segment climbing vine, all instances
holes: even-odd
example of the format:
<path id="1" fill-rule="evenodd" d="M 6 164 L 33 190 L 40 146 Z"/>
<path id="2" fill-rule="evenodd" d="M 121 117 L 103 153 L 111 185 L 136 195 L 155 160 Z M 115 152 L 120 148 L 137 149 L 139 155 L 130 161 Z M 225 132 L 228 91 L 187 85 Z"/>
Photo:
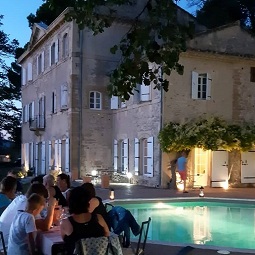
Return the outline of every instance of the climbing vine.
<path id="1" fill-rule="evenodd" d="M 162 151 L 167 152 L 175 151 L 176 152 L 186 150 L 190 150 L 196 147 L 201 148 L 205 150 L 211 150 L 224 149 L 228 151 L 237 150 L 243 151 L 247 151 L 253 148 L 255 143 L 255 125 L 252 123 L 244 123 L 241 125 L 226 122 L 226 121 L 216 117 L 213 118 L 193 120 L 182 124 L 174 122 L 167 123 L 164 127 L 160 132 L 158 137 L 159 141 Z"/>

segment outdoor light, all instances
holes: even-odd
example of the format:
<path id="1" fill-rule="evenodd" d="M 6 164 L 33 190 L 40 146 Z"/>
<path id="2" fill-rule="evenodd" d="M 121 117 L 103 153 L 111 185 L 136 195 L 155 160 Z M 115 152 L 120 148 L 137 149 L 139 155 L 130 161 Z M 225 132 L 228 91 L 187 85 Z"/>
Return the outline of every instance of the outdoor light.
<path id="1" fill-rule="evenodd" d="M 223 187 L 225 190 L 228 189 L 229 185 L 228 184 L 228 180 L 226 180 L 223 185 Z"/>
<path id="2" fill-rule="evenodd" d="M 9 159 L 11 157 L 8 155 L 4 156 Z"/>
<path id="3" fill-rule="evenodd" d="M 114 193 L 114 189 L 111 189 L 110 192 L 110 197 L 109 195 L 110 200 L 114 200 L 115 196 Z"/>
<path id="4" fill-rule="evenodd" d="M 91 173 L 92 176 L 96 176 L 97 175 L 97 171 L 96 170 L 92 170 Z"/>
<path id="5" fill-rule="evenodd" d="M 202 185 L 200 188 L 199 197 L 204 197 L 204 187 Z"/>
<path id="6" fill-rule="evenodd" d="M 127 172 L 127 174 L 126 174 L 129 180 L 130 179 L 131 179 L 133 175 L 132 174 L 131 172 Z"/>

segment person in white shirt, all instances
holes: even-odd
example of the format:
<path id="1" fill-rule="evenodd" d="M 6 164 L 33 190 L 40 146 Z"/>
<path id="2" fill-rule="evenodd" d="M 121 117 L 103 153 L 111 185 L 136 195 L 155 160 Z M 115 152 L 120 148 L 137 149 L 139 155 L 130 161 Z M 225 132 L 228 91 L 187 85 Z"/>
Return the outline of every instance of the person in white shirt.
<path id="1" fill-rule="evenodd" d="M 8 246 L 8 240 L 10 228 L 13 221 L 19 209 L 20 210 L 25 210 L 28 197 L 32 196 L 30 195 L 34 193 L 35 193 L 45 198 L 49 197 L 48 196 L 48 192 L 44 185 L 39 183 L 33 183 L 29 188 L 26 194 L 26 196 L 24 195 L 17 196 L 8 206 L 4 211 L 0 217 L 0 229 L 3 233 L 4 239 L 6 246 Z M 48 203 L 47 211 L 47 215 L 45 218 L 41 218 L 39 214 L 35 217 L 36 221 L 36 227 L 41 230 L 45 231 L 49 230 L 52 224 L 55 204 L 56 204 L 56 200 L 52 197 L 50 197 Z"/>
<path id="2" fill-rule="evenodd" d="M 35 220 L 34 216 L 38 215 L 41 212 L 45 205 L 45 199 L 41 196 L 37 194 L 33 194 L 27 199 L 26 206 L 26 210 L 18 210 L 18 211 L 11 225 L 8 243 L 8 251 L 7 249 L 8 254 L 23 255 L 35 255 L 36 251 L 34 236 L 34 232 L 38 231 L 36 230 Z"/>

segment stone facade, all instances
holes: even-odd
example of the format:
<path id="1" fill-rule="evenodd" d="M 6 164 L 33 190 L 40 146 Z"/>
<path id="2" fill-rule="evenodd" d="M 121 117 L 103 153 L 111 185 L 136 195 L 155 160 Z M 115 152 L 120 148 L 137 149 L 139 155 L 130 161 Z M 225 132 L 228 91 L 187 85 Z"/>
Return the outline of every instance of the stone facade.
<path id="1" fill-rule="evenodd" d="M 254 121 L 255 111 L 255 88 L 250 80 L 251 67 L 255 67 L 254 50 L 254 39 L 237 24 L 199 34 L 188 43 L 188 50 L 180 55 L 180 63 L 184 65 L 184 74 L 181 76 L 173 72 L 169 78 L 169 92 L 160 91 L 140 85 L 136 88 L 141 92 L 136 93 L 125 103 L 116 98 L 110 98 L 107 93 L 108 74 L 118 63 L 120 56 L 111 54 L 109 48 L 120 40 L 128 29 L 128 24 L 124 22 L 115 23 L 102 34 L 95 36 L 86 29 L 80 31 L 74 22 L 64 22 L 64 12 L 48 28 L 39 23 L 34 26 L 29 49 L 18 59 L 26 75 L 23 74 L 22 99 L 23 109 L 22 141 L 22 160 L 27 170 L 33 168 L 37 174 L 46 173 L 52 170 L 67 172 L 75 179 L 90 174 L 92 170 L 119 172 L 125 179 L 127 173 L 133 173 L 131 182 L 154 187 L 166 187 L 170 179 L 169 162 L 178 156 L 174 152 L 168 155 L 161 152 L 157 137 L 164 123 L 171 121 L 183 122 L 200 117 L 217 116 L 233 122 Z M 231 180 L 237 183 L 241 183 L 241 155 L 238 151 L 229 154 L 227 162 Z M 194 75 L 201 75 L 210 81 L 210 93 L 204 98 L 193 98 L 193 83 Z M 210 187 L 213 173 L 213 152 L 204 153 L 206 171 L 202 181 Z M 196 150 L 189 154 L 189 173 L 191 186 L 202 174 L 196 174 Z M 38 116 L 43 116 L 46 125 L 32 126 Z M 184 22 L 195 19 L 184 11 L 181 16 Z M 52 62 L 52 47 L 55 42 L 58 58 Z M 205 27 L 197 26 L 197 31 L 202 31 Z M 39 63 L 44 67 L 38 73 Z M 43 98 L 43 113 L 41 108 Z"/>

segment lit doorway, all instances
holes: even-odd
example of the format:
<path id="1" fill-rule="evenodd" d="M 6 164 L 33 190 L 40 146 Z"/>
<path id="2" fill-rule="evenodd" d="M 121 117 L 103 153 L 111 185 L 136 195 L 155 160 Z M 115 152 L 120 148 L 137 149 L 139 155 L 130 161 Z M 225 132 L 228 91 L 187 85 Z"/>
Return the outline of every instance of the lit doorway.
<path id="1" fill-rule="evenodd" d="M 206 186 L 209 184 L 207 183 L 208 175 L 209 162 L 211 151 L 206 151 L 200 148 L 195 148 L 194 161 L 194 186 Z"/>

